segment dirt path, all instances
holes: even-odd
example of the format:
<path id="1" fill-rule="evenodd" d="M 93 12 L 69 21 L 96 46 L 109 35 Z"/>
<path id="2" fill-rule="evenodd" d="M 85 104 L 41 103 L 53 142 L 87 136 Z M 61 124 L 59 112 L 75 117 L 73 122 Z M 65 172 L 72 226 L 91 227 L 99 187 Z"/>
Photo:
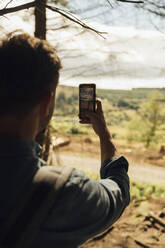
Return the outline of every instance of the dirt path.
<path id="1" fill-rule="evenodd" d="M 130 178 L 138 181 L 145 182 L 156 183 L 165 184 L 165 169 L 163 168 L 151 165 L 144 165 L 130 164 L 129 170 L 129 174 Z M 72 155 L 60 153 L 59 157 L 61 165 L 67 165 L 81 170 L 90 171 L 96 173 L 98 173 L 100 169 L 100 162 L 98 159 L 87 157 L 80 157 Z"/>

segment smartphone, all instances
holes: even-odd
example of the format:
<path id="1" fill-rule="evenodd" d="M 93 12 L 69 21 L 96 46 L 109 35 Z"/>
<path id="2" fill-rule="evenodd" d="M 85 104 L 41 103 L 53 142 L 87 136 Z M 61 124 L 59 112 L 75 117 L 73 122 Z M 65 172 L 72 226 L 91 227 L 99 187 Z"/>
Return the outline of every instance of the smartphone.
<path id="1" fill-rule="evenodd" d="M 84 110 L 85 112 L 85 110 L 89 111 L 94 112 L 96 111 L 96 85 L 94 84 L 80 84 L 79 87 L 79 118 L 83 120 L 89 120 L 89 118 L 85 116 Z"/>

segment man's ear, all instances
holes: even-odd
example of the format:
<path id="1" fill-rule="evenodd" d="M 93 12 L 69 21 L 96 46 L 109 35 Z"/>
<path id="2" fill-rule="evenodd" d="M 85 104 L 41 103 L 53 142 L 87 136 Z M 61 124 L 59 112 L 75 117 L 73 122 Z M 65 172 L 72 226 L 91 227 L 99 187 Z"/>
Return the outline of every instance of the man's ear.
<path id="1" fill-rule="evenodd" d="M 47 117 L 49 115 L 49 111 L 51 102 L 51 94 L 47 93 L 49 94 L 44 94 L 46 95 L 42 96 L 40 103 L 40 112 L 43 117 Z"/>

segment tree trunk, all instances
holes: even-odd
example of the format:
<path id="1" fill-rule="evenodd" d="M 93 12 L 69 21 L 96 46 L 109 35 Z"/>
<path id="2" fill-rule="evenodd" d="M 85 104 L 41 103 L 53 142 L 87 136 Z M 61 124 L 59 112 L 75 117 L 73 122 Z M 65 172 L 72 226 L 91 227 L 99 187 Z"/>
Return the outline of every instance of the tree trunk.
<path id="1" fill-rule="evenodd" d="M 35 34 L 34 32 L 35 37 L 37 37 L 41 39 L 46 39 L 46 7 L 45 7 L 47 0 L 36 0 L 36 5 L 34 15 L 35 13 Z"/>
<path id="2" fill-rule="evenodd" d="M 49 159 L 50 161 L 50 151 L 51 139 L 49 127 L 47 127 L 47 128 L 38 134 L 36 138 L 36 142 L 37 142 L 42 146 L 42 150 L 39 156 L 44 160 L 47 162 Z"/>
<path id="3" fill-rule="evenodd" d="M 46 40 L 46 9 L 45 7 L 47 0 L 36 0 L 36 5 L 34 15 L 35 13 L 35 34 L 34 32 L 35 37 Z M 40 155 L 41 158 L 47 162 L 50 154 L 49 153 L 51 141 L 51 139 L 49 127 L 46 128 L 46 129 L 41 132 L 37 135 L 36 140 L 42 147 L 42 151 Z"/>

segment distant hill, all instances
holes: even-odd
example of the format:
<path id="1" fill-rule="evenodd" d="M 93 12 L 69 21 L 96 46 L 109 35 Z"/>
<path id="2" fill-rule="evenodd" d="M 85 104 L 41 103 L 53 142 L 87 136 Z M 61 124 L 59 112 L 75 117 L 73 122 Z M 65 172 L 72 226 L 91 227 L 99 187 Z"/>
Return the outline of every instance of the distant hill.
<path id="1" fill-rule="evenodd" d="M 139 99 L 144 100 L 147 98 L 148 94 L 152 92 L 153 91 L 158 91 L 163 94 L 165 95 L 165 87 L 161 87 L 163 88 L 134 88 L 130 90 L 114 89 L 104 89 L 96 88 L 97 92 L 97 96 L 103 98 L 110 98 L 114 100 L 113 97 L 126 97 L 130 99 Z M 59 85 L 57 89 L 57 97 L 62 91 L 65 95 L 66 93 L 66 97 L 71 97 L 69 96 L 76 94 L 78 97 L 78 87 L 74 86 Z"/>
<path id="2" fill-rule="evenodd" d="M 153 91 L 159 91 L 163 95 L 162 99 L 159 100 L 163 102 L 165 101 L 165 88 L 135 88 L 131 90 L 123 90 L 101 89 L 97 89 L 96 93 L 97 97 L 102 99 L 101 100 L 105 103 L 104 104 L 105 113 L 108 114 L 114 112 L 114 113 L 121 112 L 128 112 L 128 110 L 134 111 L 134 112 L 139 108 L 140 104 L 147 100 L 148 95 Z M 62 115 L 64 116 L 69 115 L 73 115 L 71 116 L 77 115 L 79 106 L 78 96 L 79 92 L 78 87 L 71 86 L 67 86 L 59 85 L 57 89 L 56 102 L 56 115 Z"/>

